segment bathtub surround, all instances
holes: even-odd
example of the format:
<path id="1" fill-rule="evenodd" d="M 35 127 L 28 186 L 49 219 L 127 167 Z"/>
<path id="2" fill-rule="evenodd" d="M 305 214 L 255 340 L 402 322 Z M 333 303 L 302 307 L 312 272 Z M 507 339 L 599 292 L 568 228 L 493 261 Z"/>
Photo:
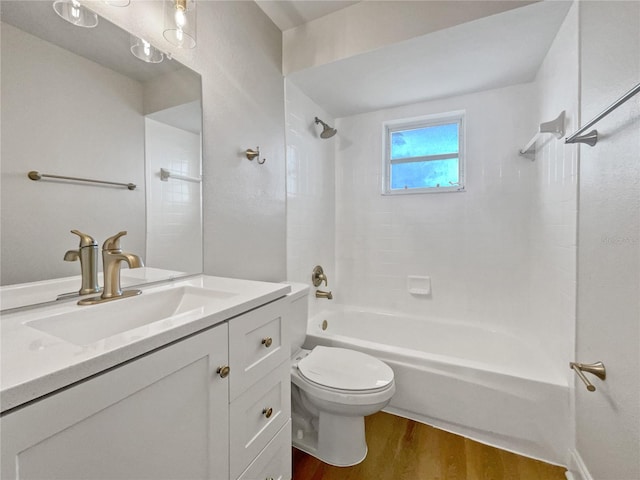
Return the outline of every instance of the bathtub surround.
<path id="1" fill-rule="evenodd" d="M 576 262 L 578 155 L 579 149 L 553 137 L 538 140 L 531 174 L 534 180 L 534 188 L 530 193 L 531 202 L 529 213 L 530 228 L 528 233 L 530 302 L 527 309 L 529 318 L 524 335 L 533 341 L 551 357 L 552 363 L 562 370 L 574 359 L 575 343 L 576 285 Z M 566 110 L 565 131 L 568 135 L 578 128 L 579 102 L 578 92 L 579 78 L 578 53 L 578 4 L 574 4 L 568 13 L 534 81 L 537 99 L 536 114 L 531 116 L 532 121 L 555 118 L 559 110 Z M 569 386 L 573 384 L 573 372 L 568 369 L 564 371 Z"/>
<path id="2" fill-rule="evenodd" d="M 313 123 L 316 116 L 334 126 L 334 119 L 291 82 L 286 81 L 286 115 L 287 171 L 287 278 L 291 281 L 310 284 L 313 266 L 322 264 L 329 283 L 326 289 L 332 289 L 336 281 L 335 258 L 335 177 L 334 156 L 335 142 L 339 141 L 340 133 L 330 139 L 321 139 L 319 135 L 320 128 Z M 315 312 L 326 300 L 313 298 L 309 299 L 311 311 Z"/>

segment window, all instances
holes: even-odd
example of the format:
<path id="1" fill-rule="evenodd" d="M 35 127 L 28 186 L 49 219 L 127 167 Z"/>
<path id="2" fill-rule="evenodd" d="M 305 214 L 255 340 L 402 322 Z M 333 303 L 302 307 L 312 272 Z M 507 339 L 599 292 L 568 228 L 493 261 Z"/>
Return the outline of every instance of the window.
<path id="1" fill-rule="evenodd" d="M 385 144 L 383 194 L 397 194 L 460 191 L 464 191 L 464 155 L 463 128 L 464 112 L 454 112 L 445 114 L 384 123 L 384 140 Z"/>

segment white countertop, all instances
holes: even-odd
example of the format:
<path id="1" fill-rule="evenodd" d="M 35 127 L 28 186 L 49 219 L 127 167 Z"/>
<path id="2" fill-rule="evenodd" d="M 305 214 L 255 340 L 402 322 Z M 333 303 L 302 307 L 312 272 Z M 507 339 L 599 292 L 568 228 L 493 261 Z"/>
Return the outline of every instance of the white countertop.
<path id="1" fill-rule="evenodd" d="M 0 286 L 0 310 L 6 310 L 55 301 L 58 297 L 76 295 L 81 286 L 82 279 L 80 275 L 68 277 L 16 284 Z M 176 279 L 187 276 L 187 272 L 174 271 L 149 267 L 141 267 L 136 269 L 122 268 L 120 274 L 122 287 L 129 287 L 149 283 Z M 102 272 L 97 272 L 101 281 L 103 277 Z"/>
<path id="2" fill-rule="evenodd" d="M 57 315 L 79 311 L 91 315 L 92 308 L 103 306 L 79 306 L 73 301 L 4 314 L 0 318 L 0 352 L 1 356 L 0 379 L 0 407 L 3 412 L 69 385 L 203 329 L 217 324 L 286 295 L 290 290 L 290 285 L 199 275 L 165 284 L 143 287 L 142 295 L 189 286 L 235 293 L 227 298 L 218 299 L 214 308 L 194 310 L 169 319 L 164 319 L 85 345 L 76 345 L 31 327 L 27 323 L 47 315 Z M 128 299 L 119 299 L 109 303 L 130 301 Z"/>

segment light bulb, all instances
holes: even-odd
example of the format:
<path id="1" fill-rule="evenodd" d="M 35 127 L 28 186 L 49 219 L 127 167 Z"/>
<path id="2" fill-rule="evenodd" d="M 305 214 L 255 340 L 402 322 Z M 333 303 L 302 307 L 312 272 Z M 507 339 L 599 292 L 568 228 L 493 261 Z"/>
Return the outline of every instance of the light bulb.
<path id="1" fill-rule="evenodd" d="M 151 46 L 148 42 L 143 39 L 142 41 L 143 45 L 143 49 L 145 57 L 150 57 L 151 51 Z"/>
<path id="2" fill-rule="evenodd" d="M 77 21 L 80 19 L 80 5 L 78 1 L 76 0 L 72 0 L 71 10 L 71 14 L 74 20 Z"/>
<path id="3" fill-rule="evenodd" d="M 184 9 L 182 7 L 178 6 L 177 8 L 176 6 L 175 19 L 176 25 L 180 30 L 185 26 L 186 22 L 186 17 Z"/>
<path id="4" fill-rule="evenodd" d="M 164 28 L 163 37 L 173 45 L 179 48 L 194 48 L 196 44 L 196 19 L 195 0 L 165 0 L 164 17 Z"/>

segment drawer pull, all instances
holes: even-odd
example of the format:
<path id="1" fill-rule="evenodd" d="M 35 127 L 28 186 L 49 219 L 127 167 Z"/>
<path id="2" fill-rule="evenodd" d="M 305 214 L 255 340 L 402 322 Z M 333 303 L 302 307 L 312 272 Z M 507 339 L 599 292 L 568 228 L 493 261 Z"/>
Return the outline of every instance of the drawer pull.
<path id="1" fill-rule="evenodd" d="M 269 407 L 270 408 L 267 408 L 263 409 L 262 413 L 266 418 L 270 418 L 271 417 L 273 413 L 273 409 Z"/>
<path id="2" fill-rule="evenodd" d="M 218 373 L 221 378 L 225 378 L 229 375 L 230 371 L 230 367 L 225 365 L 218 368 L 216 372 Z"/>
<path id="3" fill-rule="evenodd" d="M 271 337 L 265 337 L 267 338 L 263 338 L 261 343 L 267 348 L 268 348 L 272 345 L 273 341 Z"/>

